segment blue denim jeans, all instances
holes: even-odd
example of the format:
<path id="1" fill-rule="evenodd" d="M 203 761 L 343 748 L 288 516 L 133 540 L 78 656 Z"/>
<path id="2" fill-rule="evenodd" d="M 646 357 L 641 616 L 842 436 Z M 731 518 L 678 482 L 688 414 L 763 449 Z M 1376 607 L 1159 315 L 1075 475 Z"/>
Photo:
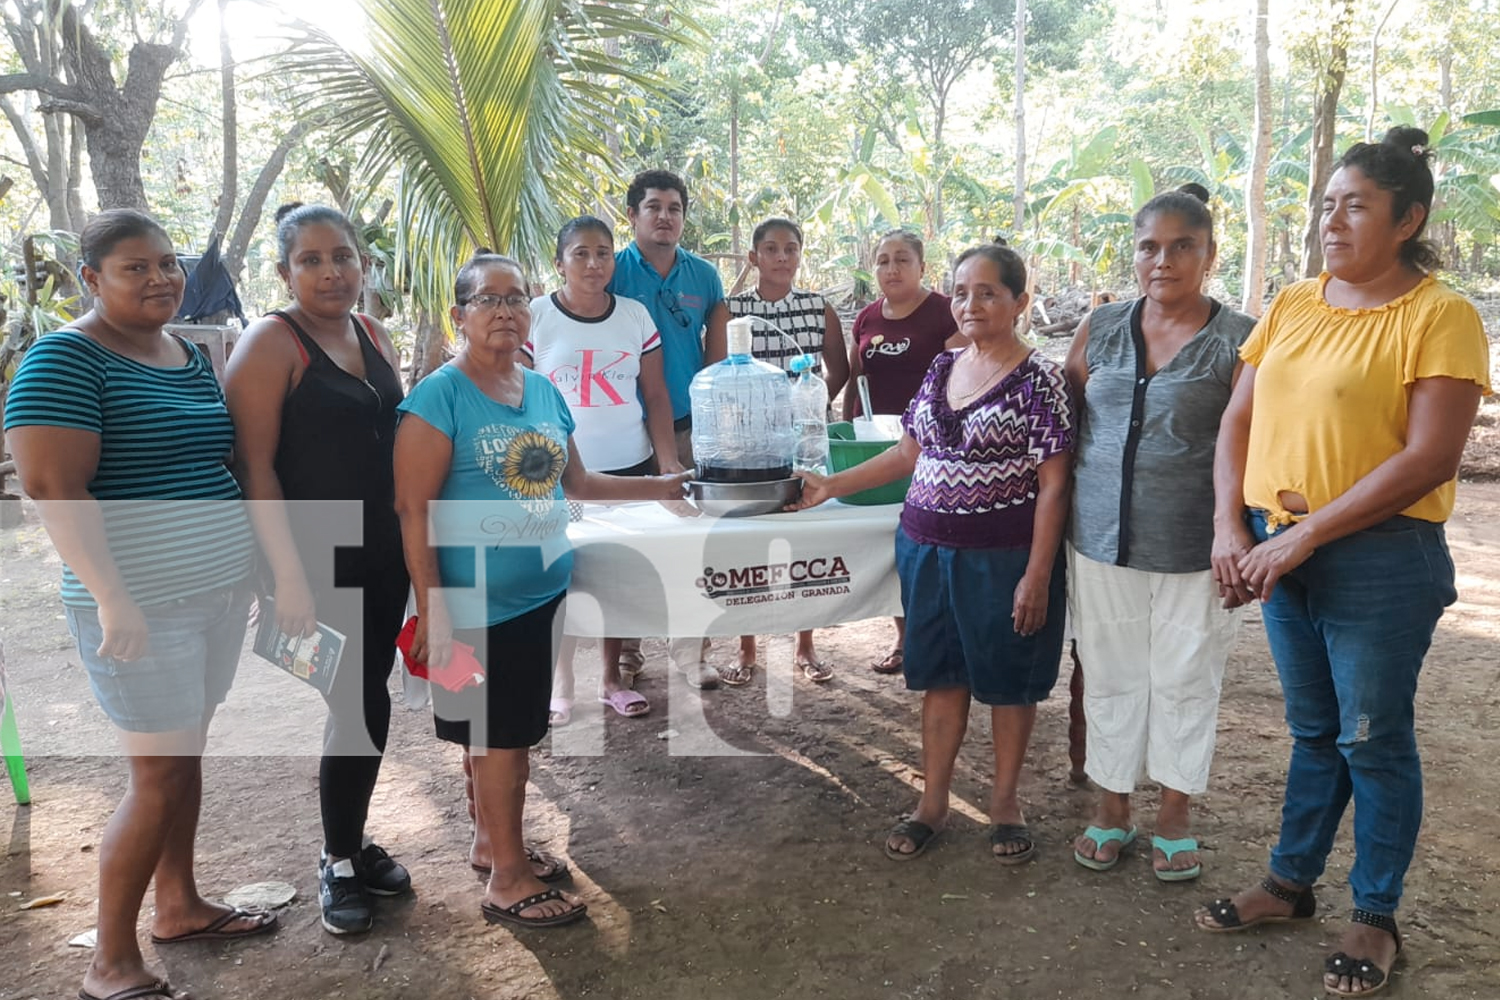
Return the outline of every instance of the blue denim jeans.
<path id="1" fill-rule="evenodd" d="M 1270 871 L 1281 881 L 1309 887 L 1322 875 L 1343 811 L 1353 797 L 1355 862 L 1348 877 L 1356 908 L 1389 915 L 1397 910 L 1423 815 L 1422 780 L 1414 729 L 1414 701 L 1419 673 L 1443 608 L 1455 601 L 1454 572 L 1442 525 L 1398 516 L 1319 548 L 1305 563 L 1279 581 L 1261 611 L 1284 696 L 1287 723 L 1294 741 L 1288 769 L 1279 840 L 1270 857 Z M 1269 537 L 1264 514 L 1251 510 L 1247 521 L 1258 542 Z"/>

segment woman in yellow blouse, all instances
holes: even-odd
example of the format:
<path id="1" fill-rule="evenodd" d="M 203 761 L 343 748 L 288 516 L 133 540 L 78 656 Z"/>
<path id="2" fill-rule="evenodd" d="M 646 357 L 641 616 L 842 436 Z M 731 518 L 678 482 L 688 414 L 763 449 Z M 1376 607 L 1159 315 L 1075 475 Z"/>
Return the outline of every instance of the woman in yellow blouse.
<path id="1" fill-rule="evenodd" d="M 1352 799 L 1355 859 L 1349 877 L 1355 908 L 1338 950 L 1326 960 L 1325 989 L 1340 996 L 1367 996 L 1385 987 L 1401 944 L 1394 917 L 1422 818 L 1422 783 L 1414 729 L 1414 700 L 1418 676 L 1438 619 L 1457 594 L 1442 524 L 1452 511 L 1458 465 L 1482 393 L 1489 391 L 1487 346 L 1480 318 L 1471 304 L 1433 278 L 1437 255 L 1422 237 L 1434 189 L 1425 132 L 1396 127 L 1378 144 L 1358 143 L 1343 156 L 1325 191 L 1321 230 L 1327 273 L 1284 289 L 1242 349 L 1244 370 L 1222 422 L 1216 457 L 1215 579 L 1228 603 L 1259 598 L 1268 641 L 1280 676 L 1293 743 L 1278 840 L 1262 883 L 1199 909 L 1195 920 L 1206 931 L 1236 931 L 1262 923 L 1311 918 L 1316 907 L 1312 886 L 1322 874 L 1343 812 Z"/>

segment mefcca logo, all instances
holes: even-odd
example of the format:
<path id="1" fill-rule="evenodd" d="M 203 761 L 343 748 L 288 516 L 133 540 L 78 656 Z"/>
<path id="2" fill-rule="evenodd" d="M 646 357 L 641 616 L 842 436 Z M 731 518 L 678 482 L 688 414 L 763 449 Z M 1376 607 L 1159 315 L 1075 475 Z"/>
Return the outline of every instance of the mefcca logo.
<path id="1" fill-rule="evenodd" d="M 804 594 L 840 592 L 830 588 L 839 588 L 850 583 L 850 574 L 842 555 L 805 559 L 773 564 L 750 565 L 724 569 L 705 568 L 701 577 L 696 580 L 696 586 L 709 598 L 740 597 L 747 595 L 795 591 L 813 587 L 813 592 Z"/>

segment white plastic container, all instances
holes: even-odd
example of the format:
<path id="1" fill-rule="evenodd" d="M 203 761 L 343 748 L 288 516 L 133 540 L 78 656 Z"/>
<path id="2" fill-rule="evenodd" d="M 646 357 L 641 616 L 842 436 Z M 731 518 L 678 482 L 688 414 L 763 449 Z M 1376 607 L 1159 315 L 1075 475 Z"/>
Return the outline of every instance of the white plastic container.
<path id="1" fill-rule="evenodd" d="M 827 385 L 813 370 L 814 360 L 806 354 L 791 358 L 790 367 L 796 376 L 791 385 L 791 396 L 796 442 L 793 454 L 793 466 L 795 470 L 827 474 L 830 464 L 827 428 L 827 410 L 828 400 Z"/>
<path id="2" fill-rule="evenodd" d="M 902 436 L 901 416 L 896 415 L 878 414 L 871 417 L 857 417 L 852 421 L 856 441 L 896 441 Z"/>

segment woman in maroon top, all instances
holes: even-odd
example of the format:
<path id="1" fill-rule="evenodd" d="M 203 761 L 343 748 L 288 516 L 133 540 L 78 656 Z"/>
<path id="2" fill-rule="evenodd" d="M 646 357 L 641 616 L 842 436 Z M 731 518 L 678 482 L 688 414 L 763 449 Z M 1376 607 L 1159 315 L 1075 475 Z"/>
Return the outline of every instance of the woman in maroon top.
<path id="1" fill-rule="evenodd" d="M 860 375 L 867 376 L 872 408 L 879 414 L 902 414 L 915 396 L 934 358 L 944 350 L 965 347 L 969 340 L 957 329 L 949 298 L 922 285 L 925 264 L 923 240 L 914 233 L 900 228 L 884 234 L 876 248 L 875 275 L 883 296 L 860 312 L 853 325 L 849 372 L 849 389 L 844 393 L 843 420 L 863 415 L 855 386 Z M 902 670 L 905 620 L 897 616 L 895 643 L 886 657 L 872 667 L 877 673 L 896 674 Z"/>

